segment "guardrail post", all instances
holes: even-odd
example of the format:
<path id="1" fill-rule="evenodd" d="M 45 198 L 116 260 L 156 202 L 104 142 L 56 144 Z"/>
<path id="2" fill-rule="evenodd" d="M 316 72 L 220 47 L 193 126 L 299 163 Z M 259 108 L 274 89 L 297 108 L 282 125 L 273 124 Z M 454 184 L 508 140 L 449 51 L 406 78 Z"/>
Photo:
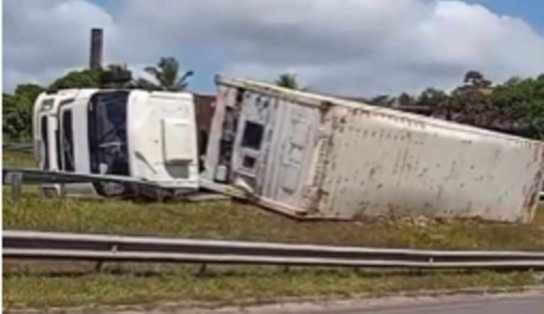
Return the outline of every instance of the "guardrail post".
<path id="1" fill-rule="evenodd" d="M 66 194 L 66 189 L 65 184 L 60 184 L 59 197 L 61 198 L 65 198 Z"/>
<path id="2" fill-rule="evenodd" d="M 133 195 L 136 200 L 139 200 L 140 196 L 140 188 L 138 184 L 136 183 L 132 183 L 130 184 L 132 191 Z"/>
<path id="3" fill-rule="evenodd" d="M 95 271 L 100 272 L 102 271 L 105 263 L 104 261 L 98 261 L 95 267 Z M 117 244 L 113 244 L 111 247 L 111 252 L 115 252 L 114 253 L 118 251 L 118 246 Z"/>
<path id="4" fill-rule="evenodd" d="M 156 200 L 157 202 L 162 203 L 164 202 L 166 194 L 165 192 L 162 188 L 158 187 L 156 187 L 154 193 L 155 191 Z"/>
<path id="5" fill-rule="evenodd" d="M 99 261 L 96 263 L 95 270 L 97 272 L 101 272 L 103 271 L 103 267 L 104 263 L 103 261 Z"/>
<path id="6" fill-rule="evenodd" d="M 22 188 L 23 174 L 19 172 L 12 172 L 14 173 L 10 173 L 10 178 L 12 191 L 11 195 L 13 200 L 15 201 L 19 201 L 21 197 L 22 192 Z"/>
<path id="7" fill-rule="evenodd" d="M 201 276 L 204 275 L 207 269 L 207 265 L 206 263 L 202 263 L 197 274 L 197 276 Z"/>

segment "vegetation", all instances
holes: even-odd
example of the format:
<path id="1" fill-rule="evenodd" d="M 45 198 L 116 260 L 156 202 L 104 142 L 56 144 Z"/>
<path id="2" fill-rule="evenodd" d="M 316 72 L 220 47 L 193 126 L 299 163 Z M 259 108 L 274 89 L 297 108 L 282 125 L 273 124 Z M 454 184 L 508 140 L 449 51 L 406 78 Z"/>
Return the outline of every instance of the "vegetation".
<path id="1" fill-rule="evenodd" d="M 421 94 L 414 96 L 404 93 L 395 98 L 388 95 L 379 95 L 371 99 L 370 102 L 382 106 L 392 106 L 396 103 L 403 106 L 417 106 L 426 107 L 429 115 L 438 118 L 476 126 L 497 131 L 540 140 L 544 139 L 544 74 L 534 78 L 513 78 L 504 83 L 495 86 L 478 71 L 468 71 L 463 80 L 464 84 L 455 89 L 450 94 L 434 88 L 427 88 Z"/>
<path id="2" fill-rule="evenodd" d="M 347 297 L 363 294 L 380 295 L 386 293 L 413 292 L 422 289 L 449 289 L 475 287 L 518 286 L 540 283 L 530 272 L 514 273 L 475 272 L 469 273 L 423 273 L 419 272 L 383 273 L 343 270 L 295 268 L 288 272 L 276 267 L 234 267 L 210 266 L 204 274 L 199 274 L 197 266 L 155 265 L 125 265 L 107 264 L 105 271 L 97 272 L 92 264 L 70 264 L 60 269 L 53 263 L 42 262 L 34 265 L 18 263 L 14 265 L 4 264 L 4 306 L 11 308 L 100 304 L 124 304 L 163 301 L 197 301 L 221 303 L 260 302 L 285 297 Z M 227 201 L 189 204 L 136 204 L 129 202 L 74 199 L 44 199 L 32 192 L 27 192 L 18 204 L 4 197 L 4 228 L 19 228 L 42 230 L 175 236 L 210 238 L 363 245 L 382 245 L 398 247 L 536 249 L 544 249 L 544 208 L 540 210 L 534 223 L 529 226 L 485 225 L 474 222 L 391 222 L 379 221 L 360 223 L 299 223 L 256 208 Z"/>
<path id="3" fill-rule="evenodd" d="M 188 85 L 187 78 L 193 75 L 193 71 L 188 71 L 180 75 L 180 69 L 178 61 L 175 58 L 169 57 L 167 58 L 161 58 L 156 66 L 150 66 L 145 68 L 145 71 L 153 76 L 158 83 L 158 85 L 145 79 L 138 80 L 138 84 L 142 87 L 170 91 L 182 91 L 186 89 Z"/>
<path id="4" fill-rule="evenodd" d="M 3 221 L 5 229 L 29 229 L 34 230 L 133 234 L 212 238 L 296 242 L 371 246 L 430 248 L 505 249 L 544 250 L 544 208 L 539 211 L 533 224 L 527 225 L 485 224 L 468 221 L 393 220 L 378 220 L 355 223 L 317 222 L 310 224 L 299 223 L 253 206 L 226 201 L 173 204 L 137 204 L 129 202 L 106 200 L 60 199 L 45 199 L 36 193 L 27 192 L 19 202 L 13 202 L 8 196 L 3 199 Z"/>
<path id="5" fill-rule="evenodd" d="M 110 79 L 114 76 L 118 77 L 128 71 L 126 66 L 114 64 L 110 65 L 105 68 L 77 70 L 71 71 L 56 80 L 48 86 L 41 86 L 34 84 L 19 84 L 13 93 L 3 93 L 3 129 L 4 141 L 26 141 L 31 137 L 32 115 L 34 101 L 40 93 L 47 90 L 54 90 L 74 88 L 93 88 L 104 87 L 115 88 L 119 87 L 134 88 L 136 87 L 151 90 L 157 90 L 180 91 L 186 89 L 188 84 L 187 79 L 192 73 L 192 71 L 186 72 L 179 78 L 179 65 L 176 59 L 169 57 L 161 59 L 156 67 L 147 67 L 146 71 L 153 74 L 159 83 L 158 85 L 143 79 L 139 79 L 132 81 L 130 77 L 126 81 L 121 81 L 110 83 L 105 82 L 106 78 Z"/>
<path id="6" fill-rule="evenodd" d="M 465 74 L 464 83 L 468 83 L 472 86 L 477 87 L 487 87 L 491 86 L 492 82 L 486 79 L 485 79 L 483 74 L 477 71 L 471 70 Z"/>
<path id="7" fill-rule="evenodd" d="M 413 96 L 403 92 L 398 98 L 387 95 L 379 95 L 371 99 L 371 103 L 384 106 L 391 106 L 396 103 L 405 106 L 419 106 L 429 108 L 429 115 L 439 118 L 536 139 L 544 139 L 544 74 L 534 78 L 513 78 L 504 83 L 495 86 L 478 71 L 468 71 L 463 79 L 463 84 L 449 94 L 434 88 L 428 88 L 418 95 Z M 56 80 L 48 87 L 31 84 L 20 84 L 12 94 L 3 93 L 3 134 L 8 141 L 22 141 L 30 138 L 33 102 L 39 93 L 47 89 L 98 87 L 102 85 L 104 74 L 118 72 L 127 68 L 119 65 L 111 65 L 104 69 L 72 71 Z M 177 59 L 170 57 L 160 58 L 158 65 L 146 67 L 145 71 L 153 76 L 156 82 L 139 78 L 122 86 L 130 88 L 141 88 L 151 90 L 183 91 L 188 87 L 187 79 L 192 75 L 192 71 L 182 72 Z M 279 86 L 294 89 L 301 89 L 295 74 L 283 73 L 274 82 Z"/>
<path id="8" fill-rule="evenodd" d="M 78 70 L 72 71 L 54 81 L 49 87 L 49 89 L 54 90 L 74 88 L 88 88 L 99 87 L 101 83 L 100 79 L 103 72 L 103 69 L 87 69 L 83 70 Z"/>
<path id="9" fill-rule="evenodd" d="M 33 84 L 20 84 L 15 90 L 13 94 L 3 93 L 3 132 L 4 136 L 11 140 L 20 141 L 26 140 L 30 138 L 32 124 L 31 124 L 34 99 L 45 89 L 43 87 Z"/>
<path id="10" fill-rule="evenodd" d="M 275 84 L 281 87 L 283 87 L 293 89 L 299 89 L 299 84 L 297 78 L 295 74 L 283 73 L 285 74 L 282 74 L 276 79 Z"/>
<path id="11" fill-rule="evenodd" d="M 144 269 L 140 266 L 127 265 L 123 267 L 108 267 L 104 273 L 96 273 L 91 266 L 83 267 L 67 275 L 54 271 L 42 271 L 32 274 L 25 270 L 7 270 L 4 274 L 4 288 L 3 299 L 4 309 L 88 305 L 96 309 L 96 305 L 139 304 L 148 311 L 154 306 L 161 307 L 160 301 L 178 304 L 177 309 L 173 309 L 172 313 L 179 311 L 181 307 L 193 307 L 199 304 L 214 306 L 229 304 L 240 304 L 260 303 L 289 298 L 305 298 L 334 299 L 365 295 L 374 296 L 404 293 L 416 295 L 423 290 L 480 288 L 486 291 L 492 291 L 494 287 L 518 287 L 543 283 L 529 272 L 498 273 L 486 272 L 456 273 L 380 273 L 349 270 L 313 269 L 296 269 L 286 272 L 279 268 L 269 267 L 211 267 L 203 274 L 198 274 L 198 267 L 166 267 L 162 265 L 154 265 Z"/>
<path id="12" fill-rule="evenodd" d="M 476 221 L 448 220 L 403 219 L 399 220 L 379 219 L 355 222 L 317 222 L 309 224 L 297 222 L 252 206 L 229 201 L 165 204 L 156 203 L 140 204 L 126 201 L 70 198 L 62 199 L 45 199 L 33 189 L 24 193 L 22 199 L 17 202 L 12 201 L 7 193 L 3 200 L 3 223 L 5 229 L 22 229 L 131 234 L 213 238 L 280 241 L 370 246 L 438 248 L 493 249 L 513 249 L 544 250 L 544 207 L 539 209 L 532 224 L 526 225 L 492 224 L 483 224 Z M 34 163 L 29 154 L 5 152 L 3 156 L 4 165 L 25 167 Z"/>
<path id="13" fill-rule="evenodd" d="M 491 96 L 491 102 L 501 110 L 505 115 L 510 117 L 519 124 L 526 127 L 532 135 L 536 138 L 544 139 L 544 73 L 535 79 L 531 78 L 523 79 L 514 78 L 508 81 L 504 84 L 496 88 Z"/>
<path id="14" fill-rule="evenodd" d="M 533 223 L 529 225 L 483 224 L 473 221 L 397 220 L 373 220 L 344 223 L 332 222 L 300 223 L 252 206 L 229 201 L 171 204 L 140 204 L 124 201 L 89 199 L 45 199 L 34 189 L 24 190 L 22 200 L 13 202 L 6 192 L 3 201 L 3 221 L 5 229 L 30 229 L 35 230 L 173 236 L 187 237 L 315 243 L 347 245 L 430 248 L 506 249 L 544 250 L 544 207 L 539 210 Z M 107 264 L 104 271 L 97 272 L 91 263 L 68 263 L 60 268 L 54 263 L 41 262 L 33 264 L 5 262 L 3 280 L 5 288 L 3 298 L 5 308 L 18 308 L 99 304 L 120 304 L 165 301 L 197 301 L 217 303 L 257 302 L 282 297 L 347 297 L 368 292 L 373 295 L 427 289 L 508 286 L 517 286 L 539 283 L 531 273 L 493 273 L 489 272 L 455 273 L 444 272 L 436 273 L 407 272 L 381 273 L 347 270 L 295 268 L 288 272 L 276 267 L 234 267 L 210 266 L 204 274 L 198 274 L 198 266 Z M 22 156 L 4 153 L 4 162 L 22 162 Z"/>
<path id="15" fill-rule="evenodd" d="M 4 151 L 2 156 L 3 158 L 3 165 L 8 166 L 24 168 L 32 168 L 36 167 L 36 162 L 34 158 L 33 154 L 25 152 Z"/>
<path id="16" fill-rule="evenodd" d="M 447 94 L 443 91 L 433 88 L 427 88 L 418 96 L 417 101 L 417 105 L 424 106 L 434 106 L 439 104 L 443 102 L 448 98 Z"/>

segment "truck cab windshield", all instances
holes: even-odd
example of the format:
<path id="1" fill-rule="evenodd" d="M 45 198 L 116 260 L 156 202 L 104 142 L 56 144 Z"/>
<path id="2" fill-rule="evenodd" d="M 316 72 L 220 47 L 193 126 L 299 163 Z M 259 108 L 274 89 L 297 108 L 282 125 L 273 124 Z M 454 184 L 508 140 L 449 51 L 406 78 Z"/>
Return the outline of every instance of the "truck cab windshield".
<path id="1" fill-rule="evenodd" d="M 98 92 L 90 99 L 88 120 L 89 133 L 90 171 L 94 174 L 101 174 L 130 176 L 128 154 L 127 131 L 127 106 L 129 91 L 105 91 L 103 92 Z"/>

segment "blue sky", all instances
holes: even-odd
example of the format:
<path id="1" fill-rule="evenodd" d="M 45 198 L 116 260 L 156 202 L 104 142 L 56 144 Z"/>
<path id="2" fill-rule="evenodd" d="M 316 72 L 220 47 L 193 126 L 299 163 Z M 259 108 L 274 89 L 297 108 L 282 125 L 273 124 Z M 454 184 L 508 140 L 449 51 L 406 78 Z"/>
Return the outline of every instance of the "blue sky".
<path id="1" fill-rule="evenodd" d="M 219 72 L 224 61 L 217 54 L 207 53 L 206 47 L 184 47 L 179 51 L 174 53 L 176 57 L 183 62 L 185 66 L 195 70 L 195 74 L 191 81 L 191 87 L 197 91 L 208 92 L 212 92 L 214 87 L 212 79 L 214 74 Z M 483 5 L 495 13 L 502 15 L 507 15 L 520 18 L 527 22 L 534 30 L 543 35 L 544 35 L 544 0 L 469 0 L 466 2 L 478 3 Z M 106 0 L 89 0 L 114 13 L 118 7 L 116 7 L 116 1 Z M 158 2 L 161 0 L 154 0 Z M 221 57 L 226 58 L 226 56 Z"/>
<path id="2" fill-rule="evenodd" d="M 353 1 L 331 0 L 95 0 L 4 0 L 4 52 L 3 87 L 7 92 L 20 83 L 31 82 L 46 85 L 67 71 L 87 67 L 89 30 L 93 27 L 103 27 L 105 32 L 105 63 L 125 63 L 139 76 L 144 66 L 154 64 L 163 56 L 175 56 L 185 70 L 192 70 L 196 73 L 190 80 L 190 89 L 201 92 L 214 92 L 214 74 L 249 77 L 271 81 L 284 72 L 296 73 L 301 84 L 321 91 L 356 96 L 370 96 L 383 93 L 417 92 L 429 86 L 448 89 L 458 85 L 466 70 L 479 70 L 496 83 L 514 76 L 533 76 L 544 72 L 544 0 L 452 0 L 446 1 L 424 0 L 363 0 Z M 483 4 L 489 10 L 480 10 L 474 3 Z M 502 19 L 504 14 L 518 19 Z"/>
<path id="3" fill-rule="evenodd" d="M 467 0 L 469 2 L 482 4 L 496 13 L 520 17 L 526 21 L 540 33 L 544 33 L 544 0 Z M 116 9 L 116 4 L 119 1 L 113 0 L 88 0 L 112 11 Z M 158 2 L 159 0 L 154 0 Z"/>
<path id="4" fill-rule="evenodd" d="M 493 11 L 500 14 L 515 16 L 521 18 L 531 25 L 533 28 L 541 34 L 544 34 L 544 0 L 475 0 L 471 2 L 479 3 L 487 7 Z"/>

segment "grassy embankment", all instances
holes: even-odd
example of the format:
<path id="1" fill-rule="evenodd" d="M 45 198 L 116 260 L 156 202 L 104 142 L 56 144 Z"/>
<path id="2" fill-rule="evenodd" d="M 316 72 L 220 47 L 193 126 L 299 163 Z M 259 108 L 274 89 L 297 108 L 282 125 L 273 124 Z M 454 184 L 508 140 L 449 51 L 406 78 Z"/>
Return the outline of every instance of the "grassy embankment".
<path id="1" fill-rule="evenodd" d="M 495 224 L 485 224 L 469 221 L 385 221 L 338 223 L 299 223 L 250 206 L 227 201 L 185 204 L 138 204 L 113 200 L 44 199 L 34 190 L 28 190 L 19 202 L 14 203 L 8 196 L 3 199 L 3 213 L 4 229 L 22 229 L 154 235 L 190 237 L 277 241 L 372 246 L 433 248 L 498 249 L 544 250 L 544 208 L 540 208 L 533 224 L 522 226 Z M 299 268 L 286 273 L 276 267 L 211 267 L 204 276 L 198 274 L 197 267 L 164 265 L 139 266 L 131 265 L 108 265 L 105 272 L 97 273 L 91 265 L 82 264 L 69 271 L 50 269 L 48 265 L 41 267 L 28 267 L 24 265 L 9 265 L 3 276 L 4 290 L 4 305 L 8 307 L 33 307 L 63 305 L 137 303 L 165 300 L 231 302 L 250 299 L 261 300 L 284 296 L 302 296 L 347 297 L 354 294 L 369 293 L 376 294 L 424 289 L 454 288 L 480 286 L 515 286 L 538 283 L 532 273 L 503 273 L 483 272 L 461 273 L 399 273 L 387 275 L 349 270 L 311 269 Z M 22 162 L 26 159 L 4 154 L 4 161 Z"/>

